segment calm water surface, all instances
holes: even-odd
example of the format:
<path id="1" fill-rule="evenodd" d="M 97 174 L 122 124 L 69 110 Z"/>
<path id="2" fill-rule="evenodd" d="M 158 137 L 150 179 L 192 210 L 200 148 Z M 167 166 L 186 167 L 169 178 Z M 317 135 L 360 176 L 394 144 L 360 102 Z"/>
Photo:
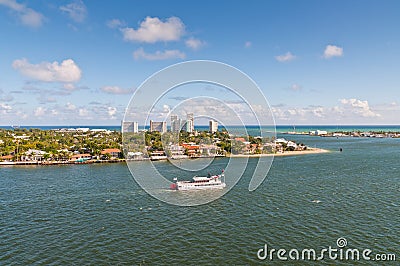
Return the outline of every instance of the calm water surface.
<path id="1" fill-rule="evenodd" d="M 112 265 L 261 265 L 281 264 L 277 261 L 262 261 L 257 258 L 257 251 L 266 244 L 273 249 L 312 248 L 319 250 L 330 245 L 335 249 L 337 237 L 346 237 L 349 248 L 372 249 L 374 253 L 395 253 L 399 258 L 400 230 L 400 139 L 325 138 L 302 136 L 289 137 L 309 145 L 330 149 L 332 153 L 276 158 L 266 180 L 255 192 L 247 191 L 251 169 L 256 164 L 256 158 L 249 161 L 249 170 L 232 190 L 221 198 L 209 204 L 193 207 L 177 207 L 163 203 L 147 195 L 133 180 L 125 164 L 83 165 L 40 167 L 0 167 L 0 265 L 69 265 L 73 264 Z M 156 167 L 172 176 L 176 170 L 168 162 L 158 162 Z M 229 160 L 225 158 L 216 161 L 209 168 L 218 169 Z M 345 265 L 346 261 L 324 260 L 326 265 L 339 264 Z M 299 265 L 314 264 L 306 261 L 292 262 Z M 337 152 L 341 146 L 343 153 Z"/>

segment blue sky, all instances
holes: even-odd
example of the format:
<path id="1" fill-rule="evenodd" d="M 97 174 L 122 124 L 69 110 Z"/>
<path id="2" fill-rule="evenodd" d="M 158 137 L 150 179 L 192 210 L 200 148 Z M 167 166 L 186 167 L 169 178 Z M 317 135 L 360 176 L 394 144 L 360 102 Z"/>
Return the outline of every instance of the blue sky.
<path id="1" fill-rule="evenodd" d="M 277 124 L 399 124 L 400 110 L 400 66 L 399 1 L 186 1 L 53 1 L 40 1 L 0 0 L 0 125 L 119 125 L 132 93 L 147 77 L 167 66 L 187 60 L 206 59 L 227 63 L 245 72 L 257 83 L 269 101 Z M 187 97 L 195 96 L 195 90 L 187 87 Z"/>

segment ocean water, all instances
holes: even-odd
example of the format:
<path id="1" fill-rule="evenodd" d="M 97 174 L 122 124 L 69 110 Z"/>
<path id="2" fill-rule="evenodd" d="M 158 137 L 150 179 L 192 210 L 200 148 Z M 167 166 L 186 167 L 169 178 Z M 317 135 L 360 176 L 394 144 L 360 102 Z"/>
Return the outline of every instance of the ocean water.
<path id="1" fill-rule="evenodd" d="M 400 235 L 400 139 L 338 138 L 325 138 L 306 136 L 289 136 L 294 140 L 305 143 L 310 146 L 330 149 L 330 153 L 275 158 L 267 177 L 259 188 L 251 193 L 247 190 L 251 171 L 258 159 L 249 159 L 248 169 L 235 187 L 221 198 L 205 205 L 190 207 L 178 207 L 161 202 L 146 194 L 133 180 L 126 165 L 122 163 L 84 165 L 0 167 L 0 265 L 236 265 L 274 265 L 286 264 L 275 257 L 273 261 L 257 259 L 257 251 L 267 244 L 269 248 L 299 249 L 312 248 L 318 251 L 329 246 L 336 248 L 336 240 L 341 237 L 347 238 L 347 248 L 371 249 L 373 253 L 393 253 L 400 257 L 399 243 Z M 375 265 L 374 261 L 359 261 L 330 260 L 326 258 L 320 262 L 326 265 Z M 156 162 L 156 168 L 172 176 L 178 171 L 169 162 Z M 228 158 L 214 160 L 210 168 L 217 169 L 227 163 Z M 290 261 L 297 265 L 316 265 L 313 261 Z M 398 265 L 393 261 L 387 265 Z M 235 159 L 239 165 L 242 159 Z"/>
<path id="2" fill-rule="evenodd" d="M 302 132 L 306 132 L 318 130 L 324 130 L 328 132 L 332 132 L 343 131 L 347 132 L 356 131 L 369 131 L 400 132 L 400 125 L 276 125 L 276 133 L 283 133 L 291 131 Z M 106 126 L 98 125 L 100 126 L 87 125 L 77 126 L 65 125 L 63 126 L 20 126 L 20 128 L 50 130 L 64 128 L 80 128 L 101 129 L 105 129 L 113 131 L 121 131 L 121 125 Z M 244 126 L 250 135 L 259 135 L 259 127 L 255 126 Z M 234 126 L 226 126 L 227 130 L 235 132 L 242 129 L 242 127 Z M 199 125 L 194 128 L 200 131 L 208 130 L 209 126 Z M 12 129 L 12 126 L 0 126 L 0 128 L 7 129 Z M 269 131 L 273 129 L 272 127 L 264 127 L 262 128 L 266 131 Z M 144 128 L 149 129 L 149 125 Z M 220 125 L 219 127 L 220 131 L 222 128 Z"/>

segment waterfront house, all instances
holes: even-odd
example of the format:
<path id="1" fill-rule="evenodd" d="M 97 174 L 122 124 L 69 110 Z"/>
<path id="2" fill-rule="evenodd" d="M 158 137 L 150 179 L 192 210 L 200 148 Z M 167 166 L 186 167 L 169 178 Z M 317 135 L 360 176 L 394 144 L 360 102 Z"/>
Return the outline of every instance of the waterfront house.
<path id="1" fill-rule="evenodd" d="M 21 156 L 21 161 L 42 161 L 45 154 L 47 154 L 47 152 L 40 150 L 32 149 L 30 149 L 24 153 L 25 154 Z"/>
<path id="2" fill-rule="evenodd" d="M 127 152 L 127 159 L 134 160 L 143 160 L 144 158 L 144 154 L 141 152 Z"/>
<path id="3" fill-rule="evenodd" d="M 186 152 L 189 157 L 194 157 L 199 156 L 200 149 L 200 145 L 198 145 L 194 143 L 181 143 L 182 147 L 184 147 Z"/>
<path id="4" fill-rule="evenodd" d="M 185 152 L 185 148 L 182 146 L 175 144 L 169 144 L 167 148 L 167 152 L 168 156 L 169 156 L 173 159 L 182 159 L 187 157 L 188 156 L 184 154 Z"/>
<path id="5" fill-rule="evenodd" d="M 92 158 L 92 155 L 90 154 L 84 153 L 86 154 L 76 154 L 72 155 L 71 159 L 69 160 L 71 161 L 84 160 L 88 160 Z"/>
<path id="6" fill-rule="evenodd" d="M 116 148 L 107 148 L 109 149 L 104 149 L 101 151 L 101 155 L 105 155 L 108 154 L 112 157 L 110 158 L 119 158 L 121 154 L 121 150 Z"/>
<path id="7" fill-rule="evenodd" d="M 13 155 L 4 155 L 6 156 L 2 156 L 0 157 L 0 161 L 7 161 L 5 162 L 13 161 Z"/>

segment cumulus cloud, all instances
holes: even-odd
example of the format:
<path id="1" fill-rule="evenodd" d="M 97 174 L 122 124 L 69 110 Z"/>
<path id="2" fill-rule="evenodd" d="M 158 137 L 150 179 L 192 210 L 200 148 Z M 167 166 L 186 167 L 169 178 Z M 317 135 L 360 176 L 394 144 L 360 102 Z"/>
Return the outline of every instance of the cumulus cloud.
<path id="1" fill-rule="evenodd" d="M 323 57 L 327 59 L 334 57 L 339 57 L 343 56 L 343 49 L 344 48 L 333 45 L 327 45 L 325 49 Z"/>
<path id="2" fill-rule="evenodd" d="M 124 25 L 124 23 L 118 19 L 112 19 L 106 22 L 107 27 L 112 28 L 110 29 L 115 29 Z"/>
<path id="3" fill-rule="evenodd" d="M 64 85 L 63 83 L 63 88 L 69 91 L 72 91 L 76 89 L 76 86 L 74 84 L 70 83 L 65 83 Z"/>
<path id="4" fill-rule="evenodd" d="M 117 109 L 114 107 L 107 107 L 107 111 L 108 115 L 112 118 L 115 118 L 116 112 L 117 114 Z"/>
<path id="5" fill-rule="evenodd" d="M 204 46 L 205 44 L 205 42 L 195 38 L 192 37 L 188 39 L 185 42 L 186 46 L 192 49 L 193 50 L 197 50 Z"/>
<path id="6" fill-rule="evenodd" d="M 275 59 L 280 62 L 288 62 L 293 60 L 297 57 L 290 52 L 287 52 L 286 54 L 275 56 Z"/>
<path id="7" fill-rule="evenodd" d="M 163 112 L 165 113 L 169 113 L 170 111 L 170 107 L 168 105 L 164 104 L 163 107 Z"/>
<path id="8" fill-rule="evenodd" d="M 103 92 L 111 94 L 128 94 L 132 93 L 133 90 L 131 89 L 124 89 L 117 86 L 105 86 L 100 89 Z"/>
<path id="9" fill-rule="evenodd" d="M 298 84 L 292 84 L 290 88 L 292 91 L 299 91 L 303 88 Z"/>
<path id="10" fill-rule="evenodd" d="M 41 107 L 37 107 L 34 111 L 34 116 L 39 117 L 41 117 L 45 115 L 47 110 L 45 109 L 47 108 Z"/>
<path id="11" fill-rule="evenodd" d="M 71 111 L 76 110 L 76 106 L 73 104 L 69 102 L 67 102 L 65 106 L 66 109 Z"/>
<path id="12" fill-rule="evenodd" d="M 311 110 L 312 114 L 317 117 L 324 117 L 325 113 L 324 115 L 325 111 L 323 107 L 316 107 L 312 109 Z"/>
<path id="13" fill-rule="evenodd" d="M 0 5 L 3 5 L 11 9 L 18 17 L 21 23 L 27 26 L 35 28 L 40 27 L 43 23 L 44 20 L 44 16 L 40 13 L 32 9 L 27 7 L 26 5 L 18 3 L 16 0 L 0 0 Z"/>
<path id="14" fill-rule="evenodd" d="M 61 82 L 65 83 L 76 82 L 80 80 L 81 76 L 81 70 L 72 59 L 67 59 L 61 62 L 61 64 L 57 62 L 43 62 L 39 64 L 33 64 L 29 63 L 27 59 L 23 58 L 14 61 L 12 65 L 14 69 L 18 70 L 21 74 L 30 78 L 41 81 L 48 82 Z"/>
<path id="15" fill-rule="evenodd" d="M 89 115 L 89 111 L 85 108 L 80 108 L 78 111 L 78 115 L 81 117 L 87 117 Z"/>
<path id="16" fill-rule="evenodd" d="M 10 105 L 2 103 L 0 103 L 0 113 L 5 113 L 13 109 L 12 108 Z"/>
<path id="17" fill-rule="evenodd" d="M 355 114 L 359 115 L 363 117 L 380 117 L 380 114 L 373 112 L 370 107 L 368 101 L 364 101 L 353 98 L 349 99 L 341 99 L 340 101 L 342 105 L 350 111 Z"/>
<path id="18" fill-rule="evenodd" d="M 140 48 L 133 52 L 133 57 L 137 60 L 141 59 L 152 60 L 157 60 L 176 59 L 183 59 L 187 56 L 182 52 L 178 50 L 173 50 L 157 51 L 154 53 L 146 53 L 143 48 Z"/>
<path id="19" fill-rule="evenodd" d="M 85 5 L 82 0 L 76 0 L 64 6 L 61 6 L 59 9 L 65 13 L 74 21 L 80 23 L 84 21 L 87 15 L 87 9 Z"/>
<path id="20" fill-rule="evenodd" d="M 377 119 L 381 119 L 382 115 L 371 108 L 367 100 L 366 101 L 355 99 L 341 99 L 339 105 L 331 106 L 319 106 L 311 105 L 303 107 L 293 107 L 285 105 L 277 105 L 270 107 L 273 113 L 275 118 L 278 123 L 300 123 L 310 124 L 319 123 L 323 124 L 330 123 L 349 123 L 354 124 L 370 122 L 372 118 Z M 392 115 L 384 115 L 389 118 Z M 395 112 L 391 111 L 391 114 Z"/>
<path id="21" fill-rule="evenodd" d="M 171 17 L 163 21 L 156 17 L 146 17 L 144 21 L 141 22 L 139 28 L 137 29 L 127 27 L 121 29 L 122 35 L 123 33 L 124 40 L 129 41 L 138 42 L 153 43 L 161 41 L 175 41 L 180 40 L 181 36 L 185 33 L 185 26 L 181 20 L 177 17 Z"/>

